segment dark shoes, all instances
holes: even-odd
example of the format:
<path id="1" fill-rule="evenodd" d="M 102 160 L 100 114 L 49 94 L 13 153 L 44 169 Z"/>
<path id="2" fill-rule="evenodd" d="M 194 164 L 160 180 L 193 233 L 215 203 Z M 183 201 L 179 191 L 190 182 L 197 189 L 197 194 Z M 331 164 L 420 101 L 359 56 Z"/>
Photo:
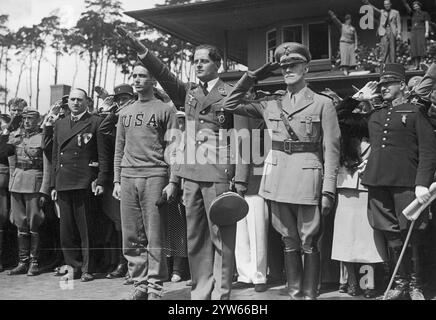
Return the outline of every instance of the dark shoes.
<path id="1" fill-rule="evenodd" d="M 81 278 L 81 282 L 88 282 L 94 280 L 94 277 L 89 273 L 86 272 L 82 274 L 80 280 Z"/>
<path id="2" fill-rule="evenodd" d="M 127 263 L 120 263 L 115 270 L 108 274 L 106 276 L 107 279 L 111 279 L 120 278 L 124 277 L 127 271 Z"/>
<path id="3" fill-rule="evenodd" d="M 339 290 L 339 293 L 347 293 L 348 291 L 348 284 L 346 283 L 344 284 L 340 284 L 339 288 L 338 292 Z"/>
<path id="4" fill-rule="evenodd" d="M 148 300 L 161 300 L 162 298 L 161 296 L 156 293 L 152 292 L 149 292 L 148 295 Z"/>
<path id="5" fill-rule="evenodd" d="M 30 266 L 27 273 L 27 276 L 35 276 L 40 274 L 41 273 L 40 271 L 38 262 L 35 260 L 30 263 Z"/>
<path id="6" fill-rule="evenodd" d="M 263 292 L 267 291 L 268 287 L 267 288 L 267 284 L 262 283 L 260 284 L 255 284 L 254 290 L 257 292 Z"/>
<path id="7" fill-rule="evenodd" d="M 425 298 L 421 289 L 419 288 L 411 288 L 409 291 L 409 293 L 411 300 L 425 300 Z"/>
<path id="8" fill-rule="evenodd" d="M 129 294 L 127 298 L 123 299 L 126 300 L 148 300 L 148 294 L 146 289 L 144 288 L 139 287 L 135 287 L 135 289 Z"/>
<path id="9" fill-rule="evenodd" d="M 27 273 L 29 268 L 29 264 L 28 262 L 24 262 L 20 261 L 18 265 L 13 269 L 8 272 L 8 275 L 16 275 L 25 274 Z"/>
<path id="10" fill-rule="evenodd" d="M 375 289 L 365 289 L 363 294 L 364 298 L 369 299 L 375 298 L 377 295 L 377 293 Z"/>
<path id="11" fill-rule="evenodd" d="M 356 296 L 360 295 L 362 292 L 358 284 L 350 284 L 347 291 L 348 295 L 353 296 L 353 297 Z"/>

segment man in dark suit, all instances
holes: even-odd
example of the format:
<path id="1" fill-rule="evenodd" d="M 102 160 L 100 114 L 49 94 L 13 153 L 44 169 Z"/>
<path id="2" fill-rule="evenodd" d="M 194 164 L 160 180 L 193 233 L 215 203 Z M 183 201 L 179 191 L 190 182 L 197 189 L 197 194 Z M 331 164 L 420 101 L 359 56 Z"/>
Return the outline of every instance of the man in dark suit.
<path id="1" fill-rule="evenodd" d="M 184 202 L 186 209 L 188 257 L 192 279 L 191 300 L 225 300 L 230 298 L 234 266 L 234 256 L 236 233 L 236 223 L 225 226 L 218 226 L 211 221 L 209 213 L 210 206 L 214 198 L 230 190 L 230 181 L 234 179 L 236 191 L 242 195 L 246 193 L 249 170 L 248 165 L 240 164 L 236 165 L 228 143 L 220 137 L 220 131 L 247 127 L 244 118 L 231 115 L 222 108 L 222 102 L 231 88 L 217 76 L 221 63 L 221 57 L 216 47 L 202 44 L 195 49 L 194 60 L 195 71 L 200 83 L 184 83 L 175 77 L 165 65 L 144 46 L 130 34 L 126 34 L 131 46 L 136 50 L 141 61 L 161 85 L 179 110 L 186 111 L 186 130 L 183 142 L 177 147 L 181 161 L 176 161 L 172 169 L 175 175 L 183 178 Z M 204 160 L 197 157 L 205 154 L 204 150 L 208 150 Z M 175 183 L 170 183 L 169 187 L 176 188 Z M 173 193 L 167 189 L 167 194 Z M 239 126 L 240 121 L 245 123 Z"/>
<path id="2" fill-rule="evenodd" d="M 90 211 L 91 183 L 96 180 L 94 195 L 101 195 L 104 190 L 103 186 L 105 182 L 106 172 L 98 169 L 98 164 L 102 157 L 102 137 L 97 133 L 102 120 L 100 117 L 90 114 L 87 109 L 87 93 L 81 89 L 73 89 L 69 94 L 68 105 L 72 115 L 55 122 L 53 143 L 52 162 L 53 171 L 52 184 L 53 189 L 51 193 L 53 201 L 58 201 L 60 213 L 60 226 L 61 242 L 66 264 L 74 268 L 74 278 L 81 276 L 81 280 L 84 282 L 93 280 L 93 276 L 89 273 Z"/>

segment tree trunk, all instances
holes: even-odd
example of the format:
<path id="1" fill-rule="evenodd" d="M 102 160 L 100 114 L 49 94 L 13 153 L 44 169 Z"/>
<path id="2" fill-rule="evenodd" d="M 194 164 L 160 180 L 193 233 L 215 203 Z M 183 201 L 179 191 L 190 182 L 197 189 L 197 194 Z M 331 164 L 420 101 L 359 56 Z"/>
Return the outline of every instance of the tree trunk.
<path id="1" fill-rule="evenodd" d="M 58 81 L 58 76 L 59 60 L 59 54 L 57 49 L 56 48 L 55 64 L 55 69 L 54 80 L 54 84 L 56 85 Z"/>
<path id="2" fill-rule="evenodd" d="M 7 100 L 8 90 L 7 86 L 8 76 L 8 48 L 6 49 L 5 58 L 5 101 L 4 99 L 5 107 L 5 111 L 6 113 Z"/>
<path id="3" fill-rule="evenodd" d="M 92 51 L 89 51 L 89 60 L 88 77 L 88 87 L 87 92 L 89 93 L 91 85 L 92 68 L 93 64 L 93 56 Z"/>
<path id="4" fill-rule="evenodd" d="M 99 76 L 98 85 L 101 86 L 102 74 L 103 69 L 104 53 L 104 46 L 101 51 L 100 64 Z M 95 106 L 96 110 L 98 110 L 99 100 L 100 99 L 96 99 Z"/>
<path id="5" fill-rule="evenodd" d="M 39 102 L 40 84 L 40 73 L 41 63 L 43 56 L 44 51 L 42 48 L 40 54 L 38 61 L 37 68 L 36 85 L 36 108 L 38 111 L 39 107 Z"/>
<path id="6" fill-rule="evenodd" d="M 29 102 L 30 106 L 32 104 L 33 90 L 33 80 L 32 82 L 33 74 L 33 59 L 34 53 L 31 54 L 30 62 L 29 79 Z"/>
<path id="7" fill-rule="evenodd" d="M 94 94 L 94 90 L 96 82 L 97 75 L 98 63 L 99 53 L 97 50 L 95 54 L 96 55 L 94 59 L 94 73 L 93 77 L 91 90 L 89 92 L 89 96 L 92 98 Z"/>
<path id="8" fill-rule="evenodd" d="M 25 58 L 22 62 L 20 66 L 19 76 L 18 77 L 16 89 L 15 95 L 15 99 L 18 95 L 19 88 L 21 80 L 21 79 L 24 69 L 26 62 L 28 57 L 25 57 Z"/>
<path id="9" fill-rule="evenodd" d="M 72 83 L 71 87 L 74 88 L 75 82 L 78 72 L 79 61 L 79 57 L 76 53 L 75 58 L 75 70 L 73 76 Z"/>
<path id="10" fill-rule="evenodd" d="M 103 88 L 104 87 L 106 89 L 107 80 L 108 66 L 109 60 L 110 58 L 108 54 L 106 57 L 105 69 L 104 82 Z"/>
<path id="11" fill-rule="evenodd" d="M 117 75 L 117 71 L 118 67 L 115 63 L 114 72 L 113 87 L 117 86 L 116 85 Z"/>

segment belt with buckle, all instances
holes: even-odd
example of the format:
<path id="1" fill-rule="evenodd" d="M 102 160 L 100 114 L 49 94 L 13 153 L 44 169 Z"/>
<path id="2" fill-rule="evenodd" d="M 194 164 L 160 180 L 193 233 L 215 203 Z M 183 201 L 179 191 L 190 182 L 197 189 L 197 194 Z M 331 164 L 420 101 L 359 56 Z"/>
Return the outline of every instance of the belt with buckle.
<path id="1" fill-rule="evenodd" d="M 40 165 L 36 164 L 22 163 L 16 163 L 16 168 L 18 168 L 24 170 L 43 170 L 43 168 L 42 164 Z"/>
<path id="2" fill-rule="evenodd" d="M 272 141 L 272 150 L 275 150 L 284 152 L 290 154 L 294 153 L 309 152 L 317 152 L 321 150 L 321 146 L 319 142 L 306 142 L 287 140 L 283 140 L 285 141 Z"/>

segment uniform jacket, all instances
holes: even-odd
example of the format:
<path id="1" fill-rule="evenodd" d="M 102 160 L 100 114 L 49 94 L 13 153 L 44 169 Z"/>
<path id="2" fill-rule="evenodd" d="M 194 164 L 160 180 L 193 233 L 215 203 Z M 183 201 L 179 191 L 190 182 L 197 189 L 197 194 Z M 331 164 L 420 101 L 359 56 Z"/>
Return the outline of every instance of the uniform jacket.
<path id="1" fill-rule="evenodd" d="M 401 19 L 399 11 L 392 9 L 390 11 L 389 20 L 391 29 L 394 35 L 396 36 L 401 33 Z M 387 11 L 383 9 L 380 13 L 380 24 L 378 29 L 378 33 L 381 37 L 385 35 L 386 33 L 386 28 L 384 27 L 388 18 L 388 13 Z"/>
<path id="2" fill-rule="evenodd" d="M 55 122 L 54 129 L 52 160 L 52 166 L 53 172 L 52 183 L 52 187 L 59 191 L 64 191 L 90 188 L 91 182 L 97 179 L 97 185 L 103 186 L 106 181 L 108 172 L 103 168 L 98 168 L 99 161 L 103 158 L 103 153 L 102 149 L 103 143 L 103 137 L 97 132 L 102 120 L 100 117 L 87 113 L 71 128 L 71 115 Z"/>
<path id="3" fill-rule="evenodd" d="M 9 173 L 8 156 L 9 156 L 13 154 L 13 147 L 7 144 L 8 140 L 8 136 L 6 135 L 1 135 L 0 138 L 0 188 L 8 188 L 10 172 Z"/>
<path id="4" fill-rule="evenodd" d="M 232 88 L 220 79 L 213 88 L 209 88 L 209 93 L 206 97 L 201 87 L 194 83 L 184 83 L 177 79 L 162 62 L 149 52 L 141 60 L 149 71 L 154 75 L 178 109 L 185 112 L 185 133 L 179 144 L 177 152 L 179 157 L 173 169 L 174 174 L 180 177 L 196 181 L 211 182 L 228 182 L 234 177 L 236 182 L 248 183 L 248 164 L 236 164 L 235 155 L 228 144 L 218 140 L 220 136 L 219 129 L 238 129 L 246 127 L 244 118 L 236 117 L 223 109 L 222 102 Z M 201 159 L 195 156 L 200 155 Z"/>
<path id="5" fill-rule="evenodd" d="M 370 186 L 414 187 L 418 185 L 429 187 L 432 181 L 436 168 L 436 139 L 431 125 L 427 118 L 418 105 L 409 103 L 404 99 L 394 100 L 391 106 L 387 104 L 371 113 L 368 124 L 371 148 L 371 152 L 365 172 L 362 180 L 362 184 Z"/>
<path id="6" fill-rule="evenodd" d="M 10 134 L 8 143 L 11 148 L 12 154 L 9 158 L 14 165 L 14 168 L 11 175 L 9 183 L 9 189 L 11 192 L 22 193 L 42 193 L 48 195 L 49 193 L 49 183 L 48 160 L 45 156 L 42 149 L 42 133 L 36 132 L 27 136 L 23 130 L 17 130 Z"/>
<path id="7" fill-rule="evenodd" d="M 305 142 L 319 142 L 321 146 L 319 152 L 305 152 L 289 154 L 281 151 L 271 150 L 266 158 L 263 178 L 260 187 L 259 194 L 266 199 L 286 203 L 315 205 L 319 203 L 321 192 L 335 193 L 340 153 L 340 132 L 336 112 L 332 103 L 331 99 L 315 93 L 306 87 L 298 94 L 299 98 L 294 105 L 287 92 L 282 96 L 272 96 L 256 101 L 244 101 L 245 94 L 254 83 L 254 79 L 245 74 L 229 94 L 224 103 L 224 109 L 238 114 L 256 118 L 264 118 L 267 128 L 271 130 L 271 137 L 273 141 L 283 141 L 290 138 L 285 126 L 280 116 L 280 110 L 277 103 L 277 99 L 282 99 L 283 110 L 300 141 Z"/>

